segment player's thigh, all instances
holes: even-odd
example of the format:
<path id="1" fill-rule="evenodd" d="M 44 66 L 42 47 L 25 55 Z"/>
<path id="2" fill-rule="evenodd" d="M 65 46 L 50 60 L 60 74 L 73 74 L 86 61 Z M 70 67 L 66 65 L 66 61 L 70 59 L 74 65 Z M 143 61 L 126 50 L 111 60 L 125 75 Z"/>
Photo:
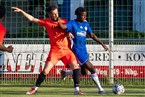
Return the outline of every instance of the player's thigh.
<path id="1" fill-rule="evenodd" d="M 70 67 L 71 69 L 75 69 L 79 68 L 79 65 L 76 58 L 74 54 L 71 50 L 68 50 L 66 54 L 62 59 L 63 64 L 64 62 L 65 67 Z"/>
<path id="2" fill-rule="evenodd" d="M 68 65 L 72 70 L 80 68 L 78 62 L 75 60 L 70 63 Z"/>
<path id="3" fill-rule="evenodd" d="M 76 52 L 75 54 L 80 64 L 83 64 L 89 60 L 88 53 L 85 51 L 80 50 L 77 54 Z"/>
<path id="4" fill-rule="evenodd" d="M 54 64 L 55 64 L 64 56 L 61 50 L 59 49 L 51 49 L 49 54 L 46 60 L 46 63 L 50 62 Z"/>

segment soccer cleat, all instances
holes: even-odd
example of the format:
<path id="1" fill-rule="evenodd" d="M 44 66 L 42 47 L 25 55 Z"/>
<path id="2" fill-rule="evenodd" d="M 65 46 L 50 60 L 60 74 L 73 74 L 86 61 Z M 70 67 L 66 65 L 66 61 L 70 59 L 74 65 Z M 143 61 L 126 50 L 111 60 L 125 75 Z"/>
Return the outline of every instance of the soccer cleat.
<path id="1" fill-rule="evenodd" d="M 66 76 L 65 74 L 66 72 L 62 70 L 60 71 L 61 77 L 62 78 L 60 79 L 65 80 Z"/>
<path id="2" fill-rule="evenodd" d="M 81 91 L 74 91 L 74 95 L 83 95 L 84 93 L 84 92 L 80 90 Z"/>
<path id="3" fill-rule="evenodd" d="M 107 94 L 107 92 L 103 91 L 98 91 L 98 94 Z"/>
<path id="4" fill-rule="evenodd" d="M 34 86 L 33 88 L 30 89 L 32 90 L 30 90 L 25 93 L 30 95 L 36 93 L 37 91 Z"/>

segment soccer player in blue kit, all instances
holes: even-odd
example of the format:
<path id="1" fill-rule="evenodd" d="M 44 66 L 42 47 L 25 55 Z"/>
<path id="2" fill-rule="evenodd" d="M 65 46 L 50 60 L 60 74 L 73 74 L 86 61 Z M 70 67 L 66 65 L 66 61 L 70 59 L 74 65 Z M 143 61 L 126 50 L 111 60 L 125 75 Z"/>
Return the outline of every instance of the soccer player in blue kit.
<path id="1" fill-rule="evenodd" d="M 63 29 L 66 29 L 67 34 L 68 32 L 69 37 L 72 37 L 73 39 L 73 45 L 72 49 L 78 60 L 81 67 L 81 74 L 83 75 L 87 75 L 88 71 L 90 71 L 90 76 L 97 86 L 98 88 L 98 93 L 101 94 L 106 94 L 106 93 L 102 87 L 101 87 L 98 76 L 96 73 L 96 71 L 94 67 L 90 61 L 89 62 L 89 57 L 87 52 L 86 43 L 86 36 L 87 34 L 95 41 L 102 45 L 105 50 L 107 51 L 108 49 L 108 47 L 100 41 L 94 33 L 92 33 L 92 31 L 91 27 L 90 27 L 88 22 L 86 20 L 87 15 L 87 11 L 82 7 L 78 7 L 75 11 L 75 16 L 76 14 L 77 18 L 73 20 L 70 20 L 66 25 L 62 24 L 59 20 L 58 22 L 59 26 Z M 71 74 L 70 70 L 68 74 L 67 71 L 66 71 L 61 70 L 61 74 L 63 78 L 67 76 L 69 74 Z"/>

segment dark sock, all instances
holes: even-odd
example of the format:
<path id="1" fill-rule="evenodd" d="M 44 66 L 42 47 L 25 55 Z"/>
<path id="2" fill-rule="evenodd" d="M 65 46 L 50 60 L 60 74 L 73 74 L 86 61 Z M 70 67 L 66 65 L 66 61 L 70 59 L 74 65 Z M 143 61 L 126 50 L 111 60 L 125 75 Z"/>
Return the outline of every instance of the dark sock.
<path id="1" fill-rule="evenodd" d="M 41 72 L 39 75 L 39 76 L 36 82 L 36 86 L 39 87 L 46 77 L 46 75 L 45 75 Z"/>
<path id="2" fill-rule="evenodd" d="M 80 76 L 79 69 L 74 69 L 73 72 L 73 77 L 74 83 L 74 87 L 79 87 L 80 80 Z"/>

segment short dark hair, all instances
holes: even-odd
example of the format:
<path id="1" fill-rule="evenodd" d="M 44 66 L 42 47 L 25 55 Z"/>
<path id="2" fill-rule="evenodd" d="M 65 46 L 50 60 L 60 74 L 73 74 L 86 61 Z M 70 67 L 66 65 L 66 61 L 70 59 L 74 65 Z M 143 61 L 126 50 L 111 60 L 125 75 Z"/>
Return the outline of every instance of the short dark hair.
<path id="1" fill-rule="evenodd" d="M 4 17 L 6 13 L 6 11 L 4 6 L 0 5 L 0 18 Z"/>
<path id="2" fill-rule="evenodd" d="M 53 5 L 51 7 L 50 5 L 47 9 L 48 14 L 49 13 L 54 10 L 59 8 L 56 7 L 58 6 Z"/>
<path id="3" fill-rule="evenodd" d="M 81 15 L 82 12 L 87 12 L 86 9 L 82 7 L 78 7 L 75 11 L 75 15 Z"/>

